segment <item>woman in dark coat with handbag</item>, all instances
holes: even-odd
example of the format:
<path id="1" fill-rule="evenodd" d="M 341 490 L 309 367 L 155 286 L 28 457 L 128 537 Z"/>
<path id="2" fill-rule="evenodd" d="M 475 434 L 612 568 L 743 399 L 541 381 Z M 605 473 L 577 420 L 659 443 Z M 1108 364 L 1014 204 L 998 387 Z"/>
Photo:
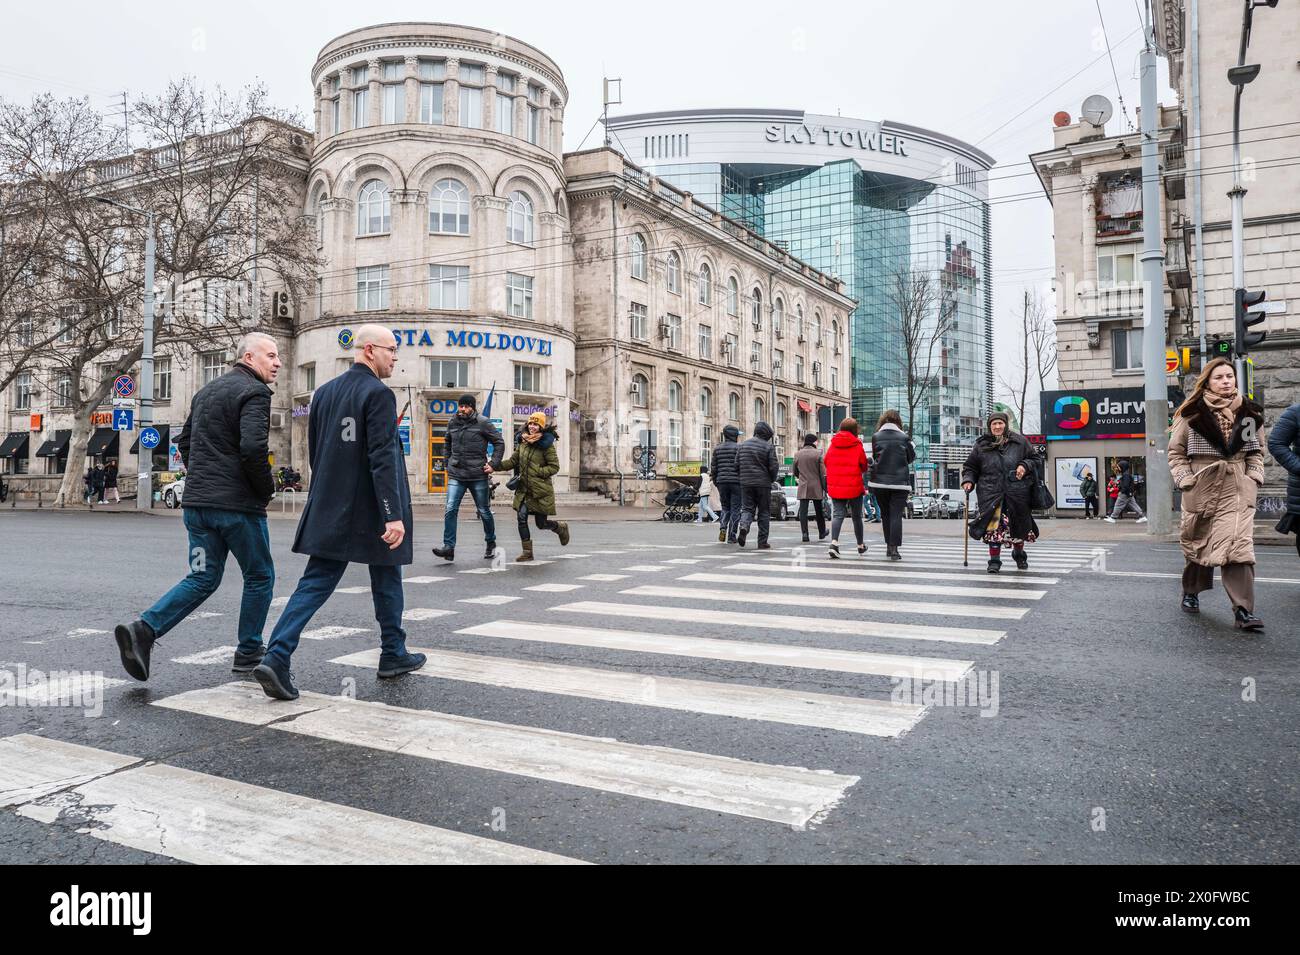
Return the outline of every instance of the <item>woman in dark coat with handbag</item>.
<path id="1" fill-rule="evenodd" d="M 878 420 L 877 429 L 872 438 L 872 460 L 869 473 L 869 490 L 878 500 L 881 510 L 882 530 L 886 545 L 886 557 L 891 560 L 901 560 L 902 518 L 912 486 L 910 466 L 915 459 L 915 446 L 902 427 L 901 415 L 894 409 L 887 409 Z"/>
<path id="2" fill-rule="evenodd" d="M 989 416 L 987 432 L 978 438 L 963 468 L 962 487 L 968 493 L 976 489 L 979 510 L 969 523 L 968 532 L 973 539 L 982 540 L 989 548 L 988 573 L 998 573 L 1001 568 L 1001 547 L 1007 543 L 1012 544 L 1012 555 L 1017 567 L 1023 571 L 1029 566 L 1024 544 L 1037 540 L 1039 530 L 1031 513 L 1031 492 L 1038 478 L 1035 462 L 1035 451 L 1024 436 L 1011 430 L 1006 413 L 996 412 Z"/>
<path id="3" fill-rule="evenodd" d="M 1288 472 L 1287 495 L 1287 511 L 1275 528 L 1282 533 L 1292 533 L 1297 535 L 1297 551 L 1300 552 L 1300 402 L 1289 407 L 1281 416 L 1268 435 L 1267 444 L 1270 455 Z"/>
<path id="4" fill-rule="evenodd" d="M 568 523 L 549 519 L 556 511 L 554 491 L 551 481 L 560 468 L 555 445 L 558 435 L 556 426 L 547 424 L 544 412 L 534 412 L 528 419 L 524 429 L 516 437 L 514 453 L 500 464 L 499 471 L 515 471 L 516 475 L 506 486 L 515 491 L 512 506 L 516 512 L 522 552 L 516 559 L 517 563 L 534 560 L 533 547 L 527 520 L 532 514 L 539 529 L 555 531 L 563 547 L 569 543 Z"/>

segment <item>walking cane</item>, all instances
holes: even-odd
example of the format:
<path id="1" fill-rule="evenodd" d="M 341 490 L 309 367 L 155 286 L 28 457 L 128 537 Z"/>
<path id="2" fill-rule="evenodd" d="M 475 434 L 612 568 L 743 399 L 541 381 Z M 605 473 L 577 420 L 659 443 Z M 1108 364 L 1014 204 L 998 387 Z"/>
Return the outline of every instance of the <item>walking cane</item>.
<path id="1" fill-rule="evenodd" d="M 968 567 L 969 542 L 970 538 L 969 531 L 969 503 L 970 493 L 968 490 L 965 495 L 963 526 L 964 547 L 963 560 L 963 567 Z"/>

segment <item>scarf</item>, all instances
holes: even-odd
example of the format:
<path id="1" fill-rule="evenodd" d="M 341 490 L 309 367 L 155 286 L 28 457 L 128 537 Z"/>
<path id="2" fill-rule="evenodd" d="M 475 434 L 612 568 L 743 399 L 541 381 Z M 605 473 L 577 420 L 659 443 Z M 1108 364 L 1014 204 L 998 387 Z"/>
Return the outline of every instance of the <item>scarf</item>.
<path id="1" fill-rule="evenodd" d="M 1228 396 L 1219 395 L 1207 390 L 1202 394 L 1202 400 L 1212 412 L 1216 422 L 1223 436 L 1225 445 L 1230 444 L 1233 428 L 1235 424 L 1236 415 L 1242 404 L 1242 396 L 1239 390 L 1235 390 Z"/>
<path id="2" fill-rule="evenodd" d="M 544 432 L 539 430 L 536 434 L 525 431 L 522 436 L 523 441 L 529 444 L 534 444 L 542 438 Z"/>

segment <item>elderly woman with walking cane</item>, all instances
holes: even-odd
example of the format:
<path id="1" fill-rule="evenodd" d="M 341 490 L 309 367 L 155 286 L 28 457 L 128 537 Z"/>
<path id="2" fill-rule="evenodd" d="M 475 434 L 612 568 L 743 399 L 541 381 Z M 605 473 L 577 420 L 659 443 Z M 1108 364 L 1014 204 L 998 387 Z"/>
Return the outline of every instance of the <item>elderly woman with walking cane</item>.
<path id="1" fill-rule="evenodd" d="M 982 540 L 988 547 L 989 558 L 987 568 L 989 573 L 1000 573 L 1002 545 L 1012 544 L 1012 556 L 1019 570 L 1029 568 L 1025 545 L 1036 540 L 1039 532 L 1031 511 L 1032 490 L 1039 477 L 1034 462 L 1035 453 L 1025 436 L 1010 430 L 1008 415 L 995 411 L 987 420 L 988 431 L 977 439 L 964 465 L 961 485 L 968 496 L 973 489 L 977 490 L 977 512 L 973 519 L 968 517 L 968 533 L 971 538 Z"/>

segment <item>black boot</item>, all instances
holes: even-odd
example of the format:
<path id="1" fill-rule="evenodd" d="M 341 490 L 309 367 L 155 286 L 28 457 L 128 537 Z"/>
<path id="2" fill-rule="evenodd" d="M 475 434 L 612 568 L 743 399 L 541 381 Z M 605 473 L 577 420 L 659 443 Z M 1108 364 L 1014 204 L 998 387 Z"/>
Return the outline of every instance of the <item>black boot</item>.
<path id="1" fill-rule="evenodd" d="M 448 547 L 440 548 L 436 547 L 432 549 L 432 553 L 436 556 L 450 562 L 454 561 L 454 547 Z"/>
<path id="2" fill-rule="evenodd" d="M 1012 557 L 1018 569 L 1022 570 L 1026 570 L 1029 564 L 1025 550 L 1022 548 L 1018 549 L 1013 549 Z"/>
<path id="3" fill-rule="evenodd" d="M 1262 620 L 1243 607 L 1235 607 L 1234 611 L 1235 625 L 1237 629 L 1253 631 L 1259 631 L 1264 629 L 1264 624 Z"/>
<path id="4" fill-rule="evenodd" d="M 736 540 L 737 545 L 743 548 L 745 545 L 748 529 L 743 529 L 739 531 Z"/>
<path id="5" fill-rule="evenodd" d="M 896 546 L 889 546 L 887 549 L 887 558 L 890 560 L 901 560 L 901 554 Z"/>
<path id="6" fill-rule="evenodd" d="M 495 542 L 485 544 L 485 550 L 484 559 L 491 560 L 495 558 L 496 554 L 496 546 Z"/>
<path id="7" fill-rule="evenodd" d="M 141 619 L 126 625 L 116 625 L 114 633 L 123 667 L 134 679 L 141 681 L 147 681 L 150 671 L 150 658 L 152 647 L 157 638 L 152 628 Z"/>
<path id="8" fill-rule="evenodd" d="M 1196 614 L 1200 612 L 1198 595 L 1193 594 L 1184 594 L 1181 602 L 1181 606 L 1184 612 Z"/>
<path id="9" fill-rule="evenodd" d="M 989 558 L 987 569 L 987 573 L 999 573 L 1002 563 L 1000 558 Z"/>

